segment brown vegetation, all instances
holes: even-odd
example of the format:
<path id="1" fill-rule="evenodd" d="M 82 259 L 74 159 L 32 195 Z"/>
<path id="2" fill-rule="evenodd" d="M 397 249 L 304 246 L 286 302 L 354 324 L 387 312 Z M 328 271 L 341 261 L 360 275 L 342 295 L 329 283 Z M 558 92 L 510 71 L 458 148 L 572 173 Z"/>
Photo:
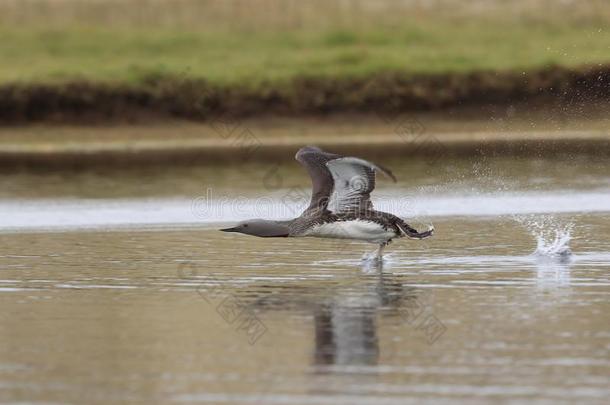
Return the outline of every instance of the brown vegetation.
<path id="1" fill-rule="evenodd" d="M 435 110 L 462 105 L 480 105 L 546 101 L 566 105 L 610 98 L 610 66 L 574 69 L 557 67 L 528 72 L 479 72 L 463 74 L 425 75 L 412 75 L 391 72 L 363 78 L 350 78 L 302 77 L 286 82 L 262 84 L 257 86 L 213 85 L 205 81 L 169 76 L 150 77 L 140 85 L 119 85 L 85 82 L 41 85 L 31 84 L 13 84 L 0 86 L 0 122 L 14 124 L 40 121 L 71 123 L 83 123 L 124 122 L 181 118 L 204 121 L 224 114 L 239 117 L 258 115 L 315 115 L 339 112 L 359 112 L 390 113 L 410 111 Z"/>

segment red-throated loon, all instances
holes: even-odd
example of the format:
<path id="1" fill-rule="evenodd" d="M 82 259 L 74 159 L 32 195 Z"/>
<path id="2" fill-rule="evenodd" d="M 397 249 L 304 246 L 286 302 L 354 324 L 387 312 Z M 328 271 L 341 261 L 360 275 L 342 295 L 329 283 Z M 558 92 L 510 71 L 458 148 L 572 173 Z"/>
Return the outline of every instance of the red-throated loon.
<path id="1" fill-rule="evenodd" d="M 377 259 L 381 258 L 385 246 L 395 238 L 407 237 L 417 239 L 429 238 L 434 232 L 433 227 L 423 232 L 418 232 L 398 217 L 392 214 L 374 210 L 369 196 L 375 186 L 375 172 L 380 172 L 396 181 L 394 175 L 387 169 L 356 157 L 346 157 L 322 151 L 319 147 L 307 146 L 299 150 L 294 158 L 308 170 L 313 186 L 311 201 L 307 209 L 297 218 L 285 221 L 277 221 L 258 219 L 244 221 L 231 228 L 220 229 L 225 232 L 235 232 L 262 237 L 306 237 L 339 238 L 359 240 L 379 244 Z"/>

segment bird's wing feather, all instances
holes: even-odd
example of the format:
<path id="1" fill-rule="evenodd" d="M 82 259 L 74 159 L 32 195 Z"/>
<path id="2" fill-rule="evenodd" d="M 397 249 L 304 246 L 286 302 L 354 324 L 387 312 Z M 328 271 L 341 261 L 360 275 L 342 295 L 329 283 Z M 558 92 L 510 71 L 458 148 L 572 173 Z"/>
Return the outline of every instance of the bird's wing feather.
<path id="1" fill-rule="evenodd" d="M 387 169 L 362 159 L 351 157 L 347 157 L 322 151 L 319 147 L 307 146 L 297 152 L 295 159 L 305 167 L 312 180 L 312 195 L 309 207 L 305 211 L 329 210 L 336 213 L 371 210 L 372 206 L 370 199 L 370 194 L 375 188 L 375 172 L 380 171 L 396 182 L 394 175 Z"/>
<path id="2" fill-rule="evenodd" d="M 328 161 L 326 164 L 332 176 L 334 185 L 333 190 L 328 205 L 328 209 L 332 212 L 336 213 L 353 212 L 361 212 L 373 209 L 369 194 L 375 189 L 375 172 L 379 171 L 396 181 L 395 177 L 389 170 L 362 159 L 351 157 L 341 157 Z"/>
<path id="3" fill-rule="evenodd" d="M 306 211 L 319 210 L 317 209 L 325 210 L 328 204 L 333 188 L 333 178 L 326 165 L 327 161 L 341 157 L 339 155 L 328 153 L 314 146 L 308 146 L 300 149 L 296 154 L 295 158 L 299 163 L 305 167 L 312 181 L 312 194 L 310 204 Z"/>

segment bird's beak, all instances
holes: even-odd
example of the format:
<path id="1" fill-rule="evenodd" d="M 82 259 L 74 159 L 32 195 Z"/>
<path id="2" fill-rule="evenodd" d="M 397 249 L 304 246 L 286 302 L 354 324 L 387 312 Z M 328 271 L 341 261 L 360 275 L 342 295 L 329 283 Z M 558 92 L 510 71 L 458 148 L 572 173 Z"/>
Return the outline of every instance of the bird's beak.
<path id="1" fill-rule="evenodd" d="M 236 227 L 234 227 L 230 228 L 220 229 L 220 231 L 227 232 L 238 232 L 238 231 Z"/>

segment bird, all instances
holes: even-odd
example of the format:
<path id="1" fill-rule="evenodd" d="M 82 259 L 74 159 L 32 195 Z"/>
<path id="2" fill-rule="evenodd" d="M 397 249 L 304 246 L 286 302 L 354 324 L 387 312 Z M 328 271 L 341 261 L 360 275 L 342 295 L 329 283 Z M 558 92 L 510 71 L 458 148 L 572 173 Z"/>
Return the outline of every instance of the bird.
<path id="1" fill-rule="evenodd" d="M 434 234 L 434 227 L 430 226 L 428 230 L 419 232 L 396 215 L 375 210 L 369 196 L 375 187 L 377 171 L 396 182 L 396 178 L 389 169 L 360 158 L 345 156 L 324 151 L 317 146 L 305 146 L 297 151 L 295 158 L 308 172 L 312 183 L 312 195 L 309 205 L 299 217 L 288 220 L 253 219 L 239 222 L 236 226 L 219 230 L 225 232 L 233 232 L 260 237 L 307 237 L 336 238 L 356 240 L 378 244 L 375 260 L 382 260 L 384 248 L 395 239 L 405 237 L 413 239 L 422 239 L 430 237 Z"/>

